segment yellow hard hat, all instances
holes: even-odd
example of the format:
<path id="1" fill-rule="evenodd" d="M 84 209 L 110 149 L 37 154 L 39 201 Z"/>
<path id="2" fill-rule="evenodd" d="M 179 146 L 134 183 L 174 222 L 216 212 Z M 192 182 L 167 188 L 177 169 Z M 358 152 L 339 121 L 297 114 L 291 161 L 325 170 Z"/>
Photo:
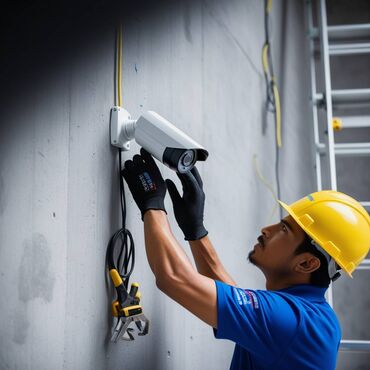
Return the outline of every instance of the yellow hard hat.
<path id="1" fill-rule="evenodd" d="M 279 201 L 280 205 L 287 211 L 300 226 L 323 250 L 327 252 L 344 271 L 352 278 L 352 273 L 369 252 L 370 244 L 370 216 L 361 204 L 351 197 L 345 194 L 335 191 L 328 190 L 312 193 L 289 205 Z"/>

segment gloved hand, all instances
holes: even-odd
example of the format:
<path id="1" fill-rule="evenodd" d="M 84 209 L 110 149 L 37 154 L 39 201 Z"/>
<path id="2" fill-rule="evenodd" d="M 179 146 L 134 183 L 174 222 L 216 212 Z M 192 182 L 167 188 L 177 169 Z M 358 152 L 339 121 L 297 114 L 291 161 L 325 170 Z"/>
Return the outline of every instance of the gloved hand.
<path id="1" fill-rule="evenodd" d="M 183 187 L 183 197 L 181 197 L 174 183 L 170 179 L 166 179 L 166 182 L 171 199 L 172 199 L 175 217 L 179 226 L 182 230 L 186 240 L 196 240 L 200 239 L 208 234 L 208 232 L 205 228 L 203 223 L 204 211 L 205 197 L 202 180 L 195 166 L 190 171 L 184 174 L 177 173 Z"/>
<path id="2" fill-rule="evenodd" d="M 167 213 L 164 206 L 164 200 L 166 192 L 166 185 L 160 172 L 152 156 L 143 148 L 141 148 L 140 153 L 142 155 L 135 155 L 132 160 L 125 161 L 123 171 L 122 169 L 122 174 L 127 183 L 135 201 L 141 211 L 142 221 L 144 218 L 144 213 L 150 209 L 156 209 L 165 211 Z"/>

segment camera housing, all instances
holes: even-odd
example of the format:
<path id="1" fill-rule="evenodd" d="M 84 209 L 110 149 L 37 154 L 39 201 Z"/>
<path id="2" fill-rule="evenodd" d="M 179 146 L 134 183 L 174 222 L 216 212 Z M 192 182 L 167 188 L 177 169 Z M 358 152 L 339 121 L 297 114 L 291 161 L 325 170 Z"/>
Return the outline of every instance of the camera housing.
<path id="1" fill-rule="evenodd" d="M 142 114 L 138 120 L 132 120 L 130 114 L 122 108 L 117 106 L 112 108 L 111 113 L 110 127 L 111 135 L 111 144 L 124 150 L 130 150 L 130 140 L 135 139 L 136 142 L 150 153 L 157 159 L 170 168 L 180 173 L 184 173 L 192 169 L 197 161 L 205 161 L 208 156 L 208 151 L 203 147 L 167 120 L 154 111 L 148 111 Z"/>

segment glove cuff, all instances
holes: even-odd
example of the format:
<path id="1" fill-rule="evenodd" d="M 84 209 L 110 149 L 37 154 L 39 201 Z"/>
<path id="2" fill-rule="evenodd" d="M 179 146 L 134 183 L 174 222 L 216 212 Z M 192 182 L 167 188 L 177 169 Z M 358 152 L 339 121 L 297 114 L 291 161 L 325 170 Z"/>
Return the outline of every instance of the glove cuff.
<path id="1" fill-rule="evenodd" d="M 143 208 L 141 211 L 141 218 L 143 222 L 144 220 L 144 216 L 145 212 L 151 209 L 158 210 L 163 210 L 167 215 L 167 212 L 165 208 L 164 203 L 162 200 L 163 199 L 154 199 L 146 203 L 144 210 Z"/>
<path id="2" fill-rule="evenodd" d="M 184 233 L 184 240 L 189 241 L 193 241 L 198 240 L 208 235 L 208 232 L 203 225 L 201 225 L 196 228 L 195 228 L 189 232 Z"/>

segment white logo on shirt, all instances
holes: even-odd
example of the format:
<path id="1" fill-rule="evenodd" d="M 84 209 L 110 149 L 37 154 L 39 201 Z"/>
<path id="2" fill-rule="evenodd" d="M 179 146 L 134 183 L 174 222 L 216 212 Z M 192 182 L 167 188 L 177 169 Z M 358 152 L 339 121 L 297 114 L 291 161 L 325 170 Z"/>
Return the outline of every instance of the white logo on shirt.
<path id="1" fill-rule="evenodd" d="M 244 305 L 251 304 L 251 302 L 245 292 L 241 289 L 233 288 L 237 299 L 239 304 L 240 305 Z"/>
<path id="2" fill-rule="evenodd" d="M 239 289 L 234 287 L 233 289 L 237 300 L 240 306 L 241 305 L 251 305 L 254 309 L 258 309 L 259 305 L 257 296 L 254 291 Z"/>

